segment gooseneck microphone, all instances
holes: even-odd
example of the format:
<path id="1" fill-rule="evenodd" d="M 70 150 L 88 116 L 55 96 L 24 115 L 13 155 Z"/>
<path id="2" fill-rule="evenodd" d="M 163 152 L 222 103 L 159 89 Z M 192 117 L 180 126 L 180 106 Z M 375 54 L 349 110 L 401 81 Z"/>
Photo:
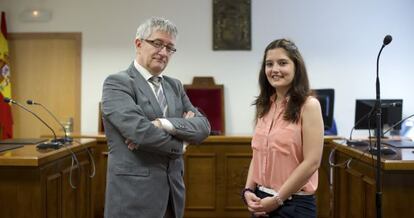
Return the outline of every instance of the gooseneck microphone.
<path id="1" fill-rule="evenodd" d="M 25 102 L 29 105 L 38 105 L 40 106 L 48 112 L 50 116 L 52 116 L 57 123 L 61 126 L 64 132 L 64 138 L 60 138 L 56 139 L 58 141 L 62 143 L 71 142 L 74 140 L 72 138 L 68 136 L 66 129 L 57 118 L 55 115 L 42 104 L 38 102 L 36 102 L 30 99 L 29 99 Z"/>
<path id="2" fill-rule="evenodd" d="M 384 47 L 389 44 L 392 40 L 392 36 L 390 35 L 386 35 L 383 40 L 383 45 L 382 45 L 377 57 L 377 66 L 376 70 L 377 82 L 376 80 L 377 84 L 376 83 L 377 87 L 377 93 L 376 93 L 378 97 L 379 93 L 378 94 L 379 90 L 379 62 L 380 56 Z"/>
<path id="3" fill-rule="evenodd" d="M 384 37 L 383 44 L 384 46 L 389 44 L 392 40 L 392 36 L 391 35 L 387 35 Z"/>
<path id="4" fill-rule="evenodd" d="M 6 98 L 8 97 L 4 98 L 4 102 L 9 103 L 11 103 L 17 105 L 26 111 L 30 113 L 36 117 L 39 120 L 47 127 L 50 129 L 53 134 L 54 137 L 52 141 L 42 143 L 37 145 L 38 148 L 41 149 L 52 148 L 57 149 L 61 147 L 62 143 L 60 143 L 57 139 L 55 131 L 42 119 L 36 114 L 18 102 L 10 98 Z"/>
<path id="5" fill-rule="evenodd" d="M 376 209 L 376 213 L 377 217 L 382 218 L 382 192 L 381 169 L 381 139 L 382 135 L 381 114 L 382 114 L 381 107 L 380 89 L 379 70 L 379 61 L 381 53 L 384 47 L 389 44 L 392 40 L 391 34 L 384 37 L 383 43 L 377 57 L 376 76 L 376 102 L 375 106 L 376 116 L 376 149 L 371 149 L 371 153 L 375 153 L 376 155 Z"/>

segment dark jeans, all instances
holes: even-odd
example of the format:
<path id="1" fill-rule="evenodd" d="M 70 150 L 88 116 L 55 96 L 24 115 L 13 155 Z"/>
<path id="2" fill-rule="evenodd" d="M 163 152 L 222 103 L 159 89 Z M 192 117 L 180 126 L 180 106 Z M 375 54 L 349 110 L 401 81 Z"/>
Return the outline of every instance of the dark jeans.
<path id="1" fill-rule="evenodd" d="M 269 213 L 269 218 L 317 218 L 315 195 L 293 195 L 291 200 L 285 200 L 283 206 L 281 206 L 275 210 Z M 273 195 L 271 195 L 256 189 L 255 194 L 260 198 L 268 197 Z M 253 218 L 256 216 L 252 216 Z"/>

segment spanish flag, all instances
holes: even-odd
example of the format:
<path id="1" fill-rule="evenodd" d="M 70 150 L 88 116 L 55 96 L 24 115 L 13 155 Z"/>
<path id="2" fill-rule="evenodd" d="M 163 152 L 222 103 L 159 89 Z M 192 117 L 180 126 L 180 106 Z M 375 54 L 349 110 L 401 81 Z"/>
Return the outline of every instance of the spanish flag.
<path id="1" fill-rule="evenodd" d="M 7 37 L 7 32 L 5 12 L 1 12 L 1 21 L 0 44 L 0 139 L 13 138 L 12 123 L 12 119 L 11 106 L 7 103 L 5 103 L 3 99 L 7 97 L 7 98 L 11 98 L 11 85 L 10 78 L 9 61 L 9 57 Z"/>

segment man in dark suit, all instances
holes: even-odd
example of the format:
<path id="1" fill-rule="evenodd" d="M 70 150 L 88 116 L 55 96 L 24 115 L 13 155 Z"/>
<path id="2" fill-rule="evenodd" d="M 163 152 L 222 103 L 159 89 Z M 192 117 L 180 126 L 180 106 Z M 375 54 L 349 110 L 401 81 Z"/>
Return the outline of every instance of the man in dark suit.
<path id="1" fill-rule="evenodd" d="M 210 134 L 210 126 L 206 117 L 201 114 L 190 102 L 179 80 L 166 76 L 162 74 L 175 50 L 175 42 L 177 35 L 177 30 L 174 24 L 162 18 L 151 18 L 138 27 L 135 41 L 136 57 L 133 63 L 126 70 L 109 76 L 105 81 L 103 87 L 102 106 L 103 120 L 109 147 L 105 209 L 105 218 L 122 217 L 158 218 L 169 217 L 182 218 L 184 212 L 185 190 L 183 178 L 183 154 L 188 143 L 200 143 Z"/>

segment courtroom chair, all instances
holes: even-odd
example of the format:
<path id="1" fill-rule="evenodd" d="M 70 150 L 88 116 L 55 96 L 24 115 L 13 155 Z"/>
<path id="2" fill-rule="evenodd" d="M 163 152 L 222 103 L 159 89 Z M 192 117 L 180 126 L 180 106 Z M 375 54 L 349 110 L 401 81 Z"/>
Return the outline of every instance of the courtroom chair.
<path id="1" fill-rule="evenodd" d="M 194 77 L 191 85 L 184 85 L 184 88 L 190 100 L 194 106 L 198 108 L 200 112 L 205 114 L 210 123 L 211 127 L 211 135 L 225 135 L 225 130 L 224 97 L 224 86 L 215 84 L 214 77 Z"/>

